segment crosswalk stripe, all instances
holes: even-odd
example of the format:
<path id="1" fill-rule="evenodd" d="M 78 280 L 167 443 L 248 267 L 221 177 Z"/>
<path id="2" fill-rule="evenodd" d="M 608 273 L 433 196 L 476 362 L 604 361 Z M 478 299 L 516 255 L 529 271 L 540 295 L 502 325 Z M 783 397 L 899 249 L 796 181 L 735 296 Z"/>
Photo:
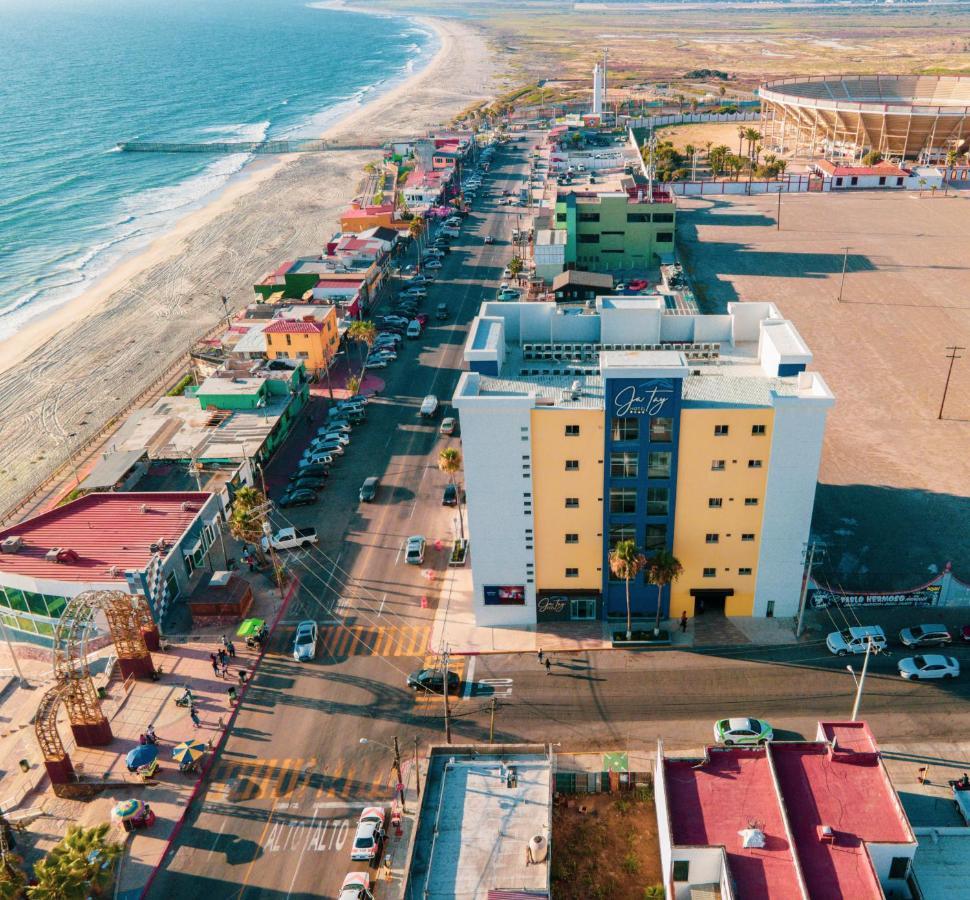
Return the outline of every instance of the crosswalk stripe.
<path id="1" fill-rule="evenodd" d="M 431 629 L 427 625 L 378 626 L 356 626 L 325 627 L 322 632 L 322 649 L 324 654 L 337 658 L 366 655 L 387 657 L 410 656 L 418 656 L 424 654 Z M 427 656 L 424 665 L 432 665 L 435 656 Z"/>
<path id="2" fill-rule="evenodd" d="M 383 628 L 379 630 L 373 649 L 373 654 L 379 656 L 392 656 L 396 655 L 396 639 L 395 630 L 391 628 Z"/>

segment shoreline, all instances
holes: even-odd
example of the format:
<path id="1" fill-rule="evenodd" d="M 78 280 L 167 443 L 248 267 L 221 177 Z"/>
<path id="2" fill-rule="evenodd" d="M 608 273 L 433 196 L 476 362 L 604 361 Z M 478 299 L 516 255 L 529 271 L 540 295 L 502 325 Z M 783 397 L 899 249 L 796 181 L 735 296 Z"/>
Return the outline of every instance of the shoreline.
<path id="1" fill-rule="evenodd" d="M 297 161 L 298 153 L 281 157 L 253 158 L 195 208 L 191 208 L 143 245 L 125 254 L 81 292 L 37 316 L 14 334 L 0 342 L 0 375 L 21 363 L 65 327 L 96 312 L 116 292 L 147 269 L 176 255 L 183 239 L 205 226 L 235 203 Z M 429 30 L 437 44 L 428 60 L 416 71 L 396 76 L 370 99 L 335 121 L 317 136 L 321 139 L 332 139 L 353 124 L 356 118 L 373 113 L 375 107 L 406 91 L 408 87 L 425 76 L 451 47 L 446 45 L 449 38 L 433 19 L 421 16 L 399 16 Z M 308 4 L 314 8 L 374 15 L 385 15 L 377 11 L 364 9 L 335 0 Z M 253 282 L 263 273 L 253 272 Z M 315 115 L 326 115 L 326 108 Z"/>

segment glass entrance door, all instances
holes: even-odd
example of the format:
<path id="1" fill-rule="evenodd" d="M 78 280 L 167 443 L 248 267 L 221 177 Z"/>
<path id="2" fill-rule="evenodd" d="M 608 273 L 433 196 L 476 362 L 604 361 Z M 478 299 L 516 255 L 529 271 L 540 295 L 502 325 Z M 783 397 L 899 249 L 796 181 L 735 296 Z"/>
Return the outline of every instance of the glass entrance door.
<path id="1" fill-rule="evenodd" d="M 594 599 L 588 598 L 573 598 L 571 601 L 571 619 L 575 621 L 578 620 L 591 620 L 595 618 L 596 610 L 596 604 Z"/>

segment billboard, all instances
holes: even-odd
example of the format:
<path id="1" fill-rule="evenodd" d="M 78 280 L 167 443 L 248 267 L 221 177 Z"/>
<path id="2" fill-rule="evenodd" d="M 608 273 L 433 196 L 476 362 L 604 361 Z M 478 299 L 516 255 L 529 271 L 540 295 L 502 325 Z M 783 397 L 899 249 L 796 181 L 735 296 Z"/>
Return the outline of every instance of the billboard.
<path id="1" fill-rule="evenodd" d="M 810 608 L 822 609 L 834 606 L 841 607 L 880 607 L 903 606 L 927 607 L 938 605 L 941 594 L 942 585 L 935 583 L 914 590 L 892 593 L 865 592 L 861 593 L 842 593 L 820 588 L 812 589 L 809 593 L 808 604 Z"/>
<path id="2" fill-rule="evenodd" d="M 485 605 L 525 605 L 525 587 L 521 585 L 487 585 L 483 586 L 484 600 Z"/>

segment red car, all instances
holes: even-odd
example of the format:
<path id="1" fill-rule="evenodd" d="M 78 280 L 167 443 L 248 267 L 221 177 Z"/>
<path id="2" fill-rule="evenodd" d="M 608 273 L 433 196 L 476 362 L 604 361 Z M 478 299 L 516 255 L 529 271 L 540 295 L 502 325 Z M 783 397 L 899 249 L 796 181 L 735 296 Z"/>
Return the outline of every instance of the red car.
<path id="1" fill-rule="evenodd" d="M 964 625 L 961 629 L 961 636 L 962 640 L 970 642 L 970 625 Z"/>
<path id="2" fill-rule="evenodd" d="M 649 287 L 649 281 L 642 279 L 636 279 L 627 283 L 627 289 L 633 291 L 640 291 Z"/>
<path id="3" fill-rule="evenodd" d="M 426 326 L 429 320 L 428 315 L 423 313 L 418 313 L 415 317 L 421 324 L 422 328 Z"/>

